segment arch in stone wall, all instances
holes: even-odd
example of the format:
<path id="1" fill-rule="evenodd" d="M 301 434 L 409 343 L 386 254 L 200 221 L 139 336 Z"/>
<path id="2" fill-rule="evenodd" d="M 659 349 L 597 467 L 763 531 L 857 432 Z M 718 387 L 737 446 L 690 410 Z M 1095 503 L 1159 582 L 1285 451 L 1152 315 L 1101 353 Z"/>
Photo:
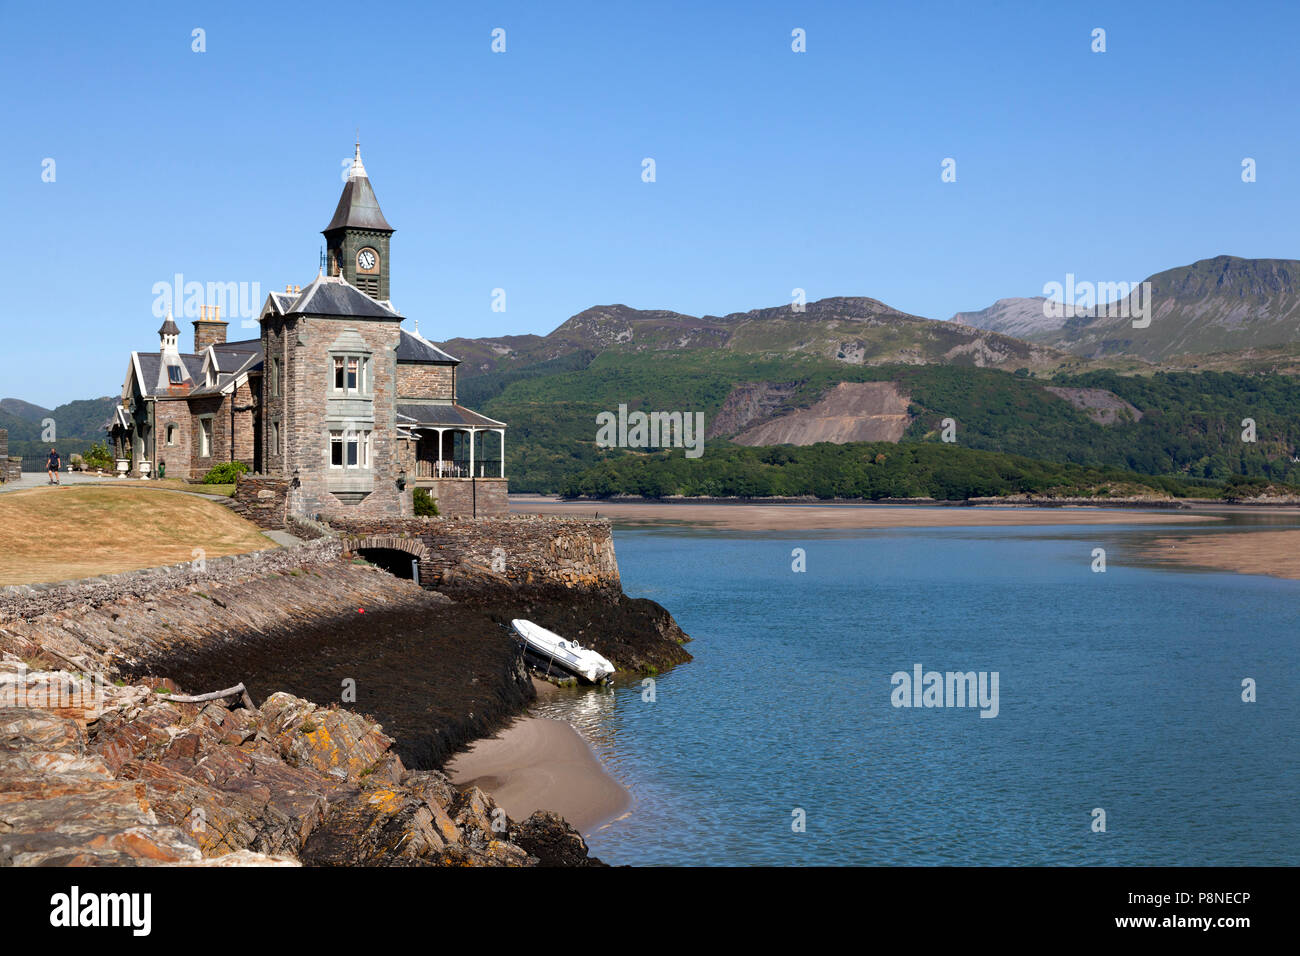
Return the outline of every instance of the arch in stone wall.
<path id="1" fill-rule="evenodd" d="M 343 539 L 346 550 L 353 553 L 367 549 L 383 549 L 403 551 L 422 561 L 428 560 L 430 556 L 428 549 L 420 539 L 393 535 L 374 535 L 365 537 L 352 537 Z"/>

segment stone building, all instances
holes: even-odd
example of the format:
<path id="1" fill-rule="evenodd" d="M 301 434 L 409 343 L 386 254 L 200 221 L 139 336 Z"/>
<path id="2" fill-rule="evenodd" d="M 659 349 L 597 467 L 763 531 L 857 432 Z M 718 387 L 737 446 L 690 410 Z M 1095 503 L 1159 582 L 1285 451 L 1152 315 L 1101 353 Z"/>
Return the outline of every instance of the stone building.
<path id="1" fill-rule="evenodd" d="M 389 299 L 392 228 L 382 214 L 358 149 L 334 215 L 325 230 L 328 265 L 307 285 L 270 293 L 261 309 L 259 338 L 230 342 L 217 308 L 205 306 L 194 323 L 194 352 L 180 352 L 180 331 L 170 313 L 160 329 L 158 350 L 132 352 L 119 404 L 108 430 L 119 471 L 137 477 L 155 476 L 199 480 L 216 464 L 241 460 L 256 474 L 288 480 L 289 510 L 305 516 L 343 511 L 382 515 L 411 515 L 413 487 L 426 487 L 445 514 L 506 512 L 505 426 L 457 403 L 457 359 L 402 325 L 405 318 Z"/>

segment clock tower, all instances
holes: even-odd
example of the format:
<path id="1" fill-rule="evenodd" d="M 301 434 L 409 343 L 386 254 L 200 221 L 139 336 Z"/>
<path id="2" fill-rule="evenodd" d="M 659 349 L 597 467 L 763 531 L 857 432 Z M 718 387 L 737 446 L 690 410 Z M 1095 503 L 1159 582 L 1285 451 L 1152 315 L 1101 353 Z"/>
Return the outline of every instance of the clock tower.
<path id="1" fill-rule="evenodd" d="M 348 283 L 381 302 L 390 299 L 390 239 L 394 231 L 383 215 L 362 162 L 358 143 L 349 176 L 332 219 L 323 232 L 327 242 L 328 275 L 337 275 L 341 273 Z"/>

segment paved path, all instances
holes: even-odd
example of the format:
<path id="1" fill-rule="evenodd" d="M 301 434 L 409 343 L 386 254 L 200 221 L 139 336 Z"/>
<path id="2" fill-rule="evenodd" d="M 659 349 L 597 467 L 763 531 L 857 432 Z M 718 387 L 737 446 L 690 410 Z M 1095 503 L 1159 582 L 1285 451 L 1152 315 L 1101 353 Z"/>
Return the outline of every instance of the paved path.
<path id="1" fill-rule="evenodd" d="M 4 492 L 36 487 L 43 487 L 48 485 L 48 474 L 42 471 L 38 473 L 24 472 L 18 482 L 10 482 L 0 483 L 0 493 Z M 119 479 L 103 476 L 60 472 L 60 482 L 65 485 L 103 483 L 126 483 L 135 479 Z"/>
<path id="2" fill-rule="evenodd" d="M 120 478 L 73 472 L 60 472 L 60 483 L 64 486 L 94 484 L 119 485 L 148 485 L 149 481 L 144 479 Z M 0 483 L 0 493 L 30 488 L 49 486 L 47 472 L 32 473 L 24 472 L 18 482 Z M 164 487 L 156 490 L 174 491 L 178 493 L 194 494 L 211 500 L 222 501 L 228 500 L 226 496 L 208 494 L 198 491 L 183 491 L 179 489 Z M 203 487 L 197 484 L 195 488 Z"/>
<path id="3" fill-rule="evenodd" d="M 282 547 L 289 547 L 303 542 L 305 540 L 287 532 L 278 530 L 264 530 L 263 534 Z"/>

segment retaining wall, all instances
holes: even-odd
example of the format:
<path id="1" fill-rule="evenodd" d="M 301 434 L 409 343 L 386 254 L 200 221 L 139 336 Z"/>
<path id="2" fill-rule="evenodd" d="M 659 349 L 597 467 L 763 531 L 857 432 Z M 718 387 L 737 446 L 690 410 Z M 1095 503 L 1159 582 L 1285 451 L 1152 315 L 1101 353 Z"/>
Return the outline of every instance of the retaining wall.
<path id="1" fill-rule="evenodd" d="M 475 518 L 455 517 L 417 518 L 370 518 L 336 514 L 324 515 L 327 524 L 342 535 L 344 545 L 350 552 L 370 548 L 390 548 L 405 551 L 419 560 L 421 582 L 428 587 L 436 587 L 448 571 L 463 563 L 485 567 L 518 584 L 561 584 L 567 587 L 620 588 L 620 581 L 610 522 L 603 520 L 544 515 L 507 515 Z"/>

